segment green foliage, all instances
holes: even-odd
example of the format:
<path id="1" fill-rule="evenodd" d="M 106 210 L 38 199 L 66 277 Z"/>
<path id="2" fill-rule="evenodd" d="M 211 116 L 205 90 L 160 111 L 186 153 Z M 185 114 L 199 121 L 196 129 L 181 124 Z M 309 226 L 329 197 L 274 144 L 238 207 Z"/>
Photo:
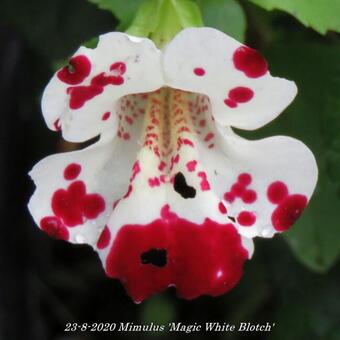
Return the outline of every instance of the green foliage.
<path id="1" fill-rule="evenodd" d="M 190 0 L 145 0 L 139 9 L 131 25 L 127 31 L 127 33 L 138 36 L 149 37 L 160 47 L 165 43 L 172 39 L 178 32 L 184 28 L 189 27 L 202 26 L 203 24 L 200 11 L 196 3 Z"/>
<path id="2" fill-rule="evenodd" d="M 234 0 L 196 0 L 202 12 L 203 19 L 205 26 L 208 26 L 216 28 L 224 32 L 238 40 L 242 42 L 245 40 L 246 22 L 246 18 L 243 10 L 239 3 Z"/>
<path id="3" fill-rule="evenodd" d="M 276 121 L 260 131 L 260 135 L 270 135 L 285 134 L 300 139 L 310 147 L 316 157 L 319 168 L 319 181 L 314 195 L 309 206 L 303 216 L 289 232 L 283 234 L 297 257 L 301 262 L 313 270 L 320 272 L 328 270 L 337 259 L 340 252 L 340 159 L 340 145 L 339 141 L 340 121 L 340 65 L 339 61 L 340 49 L 338 45 L 327 44 L 303 43 L 298 44 L 271 45 L 268 55 L 273 73 L 295 80 L 299 90 L 297 98 L 287 111 L 280 116 Z"/>
<path id="4" fill-rule="evenodd" d="M 156 295 L 144 302 L 143 307 L 142 313 L 141 320 L 144 324 L 149 324 L 152 322 L 159 325 L 165 325 L 175 320 L 175 307 L 173 303 L 166 298 L 166 296 Z"/>
<path id="5" fill-rule="evenodd" d="M 296 17 L 301 22 L 306 26 L 314 29 L 324 35 L 329 29 L 340 33 L 340 0 L 264 0 L 248 0 L 268 10 L 272 10 L 276 9 L 285 11 Z"/>
<path id="6" fill-rule="evenodd" d="M 90 2 L 97 5 L 100 9 L 107 10 L 113 13 L 114 16 L 120 21 L 119 30 L 125 30 L 129 26 L 132 21 L 139 6 L 142 4 L 143 0 L 87 0 Z"/>

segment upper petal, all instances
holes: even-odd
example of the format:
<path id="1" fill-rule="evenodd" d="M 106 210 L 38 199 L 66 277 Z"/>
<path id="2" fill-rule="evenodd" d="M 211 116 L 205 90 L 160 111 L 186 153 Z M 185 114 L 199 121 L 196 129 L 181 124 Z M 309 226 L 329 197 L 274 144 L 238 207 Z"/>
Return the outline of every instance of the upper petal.
<path id="1" fill-rule="evenodd" d="M 127 94 L 146 92 L 155 90 L 163 85 L 163 78 L 159 51 L 151 40 L 132 37 L 123 33 L 113 32 L 100 36 L 98 46 L 92 50 L 81 46 L 70 60 L 70 67 L 66 67 L 58 71 L 51 80 L 45 89 L 42 100 L 42 109 L 44 117 L 49 128 L 55 130 L 62 129 L 63 137 L 67 140 L 75 142 L 85 141 L 105 131 L 110 131 L 114 134 L 117 129 L 116 104 L 118 99 Z M 111 120 L 102 119 L 111 113 Z"/>
<path id="2" fill-rule="evenodd" d="M 294 82 L 271 76 L 264 58 L 256 51 L 245 46 L 223 33 L 213 28 L 189 28 L 180 32 L 169 44 L 164 53 L 163 64 L 167 85 L 177 88 L 207 95 L 210 99 L 214 118 L 221 124 L 249 130 L 259 128 L 275 118 L 291 103 L 297 93 L 297 89 Z"/>

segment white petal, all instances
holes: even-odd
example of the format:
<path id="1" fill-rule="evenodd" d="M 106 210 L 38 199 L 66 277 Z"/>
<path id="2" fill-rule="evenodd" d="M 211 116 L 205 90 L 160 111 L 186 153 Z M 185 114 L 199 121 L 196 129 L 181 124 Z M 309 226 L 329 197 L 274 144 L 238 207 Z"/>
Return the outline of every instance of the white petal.
<path id="1" fill-rule="evenodd" d="M 301 214 L 313 192 L 317 179 L 317 164 L 311 151 L 301 142 L 295 139 L 283 136 L 271 137 L 256 141 L 251 141 L 238 137 L 229 129 L 220 127 L 220 130 L 216 137 L 216 148 L 209 152 L 201 152 L 202 161 L 207 167 L 213 189 L 224 202 L 228 210 L 228 215 L 234 217 L 240 233 L 248 237 L 260 236 L 265 237 L 272 237 L 275 233 L 284 231 L 290 227 Z M 245 184 L 240 186 L 240 182 Z"/>
<path id="2" fill-rule="evenodd" d="M 160 57 L 160 52 L 149 39 L 140 39 L 136 40 L 123 33 L 113 32 L 100 36 L 98 46 L 94 49 L 80 47 L 73 57 L 86 58 L 83 67 L 87 71 L 77 72 L 84 73 L 84 77 L 80 77 L 78 82 L 71 84 L 67 77 L 61 77 L 59 70 L 47 86 L 43 95 L 42 104 L 43 115 L 49 128 L 56 130 L 57 125 L 61 127 L 64 138 L 69 141 L 78 142 L 87 140 L 103 132 L 110 132 L 115 135 L 117 128 L 117 121 L 116 112 L 118 99 L 129 94 L 152 91 L 164 85 Z M 112 114 L 110 120 L 103 120 L 104 115 L 108 113 Z M 91 93 L 94 97 L 86 99 L 83 92 Z M 74 76 L 71 72 L 71 83 Z"/>
<path id="3" fill-rule="evenodd" d="M 272 77 L 267 71 L 266 62 L 256 51 L 247 48 L 232 38 L 213 28 L 189 28 L 180 32 L 169 44 L 165 50 L 163 60 L 166 82 L 170 86 L 180 89 L 207 95 L 211 102 L 214 117 L 222 125 L 227 125 L 249 130 L 259 128 L 277 117 L 291 102 L 297 93 L 297 89 L 294 82 L 279 78 Z"/>
<path id="4" fill-rule="evenodd" d="M 135 159 L 138 146 L 136 141 L 132 142 L 111 138 L 110 140 L 100 141 L 84 150 L 54 155 L 47 157 L 34 166 L 30 174 L 37 188 L 29 203 L 29 209 L 37 225 L 52 236 L 68 240 L 73 243 L 86 243 L 94 246 L 112 211 L 114 203 L 124 195 L 128 186 L 130 170 Z M 83 191 L 85 186 L 86 193 L 80 195 L 76 192 Z"/>

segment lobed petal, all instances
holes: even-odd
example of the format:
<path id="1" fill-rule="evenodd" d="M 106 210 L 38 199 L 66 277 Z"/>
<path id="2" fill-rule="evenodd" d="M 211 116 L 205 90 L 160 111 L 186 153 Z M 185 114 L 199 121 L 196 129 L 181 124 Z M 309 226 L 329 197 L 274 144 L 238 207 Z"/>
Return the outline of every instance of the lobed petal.
<path id="1" fill-rule="evenodd" d="M 85 141 L 104 132 L 114 134 L 117 130 L 117 118 L 116 113 L 118 100 L 125 95 L 152 91 L 163 85 L 163 78 L 161 64 L 161 53 L 149 39 L 135 38 L 123 33 L 113 32 L 100 36 L 98 46 L 92 50 L 81 46 L 70 60 L 70 67 L 66 67 L 58 71 L 51 80 L 45 89 L 42 100 L 42 109 L 45 120 L 49 128 L 53 130 L 62 130 L 63 137 L 67 140 L 74 142 L 80 142 Z M 110 119 L 103 119 L 105 115 L 111 114 Z"/>
<path id="2" fill-rule="evenodd" d="M 250 130 L 256 129 L 266 124 L 278 116 L 291 102 L 297 93 L 297 89 L 294 82 L 271 76 L 265 59 L 257 52 L 245 46 L 223 33 L 213 28 L 189 28 L 182 31 L 172 40 L 164 51 L 163 64 L 166 81 L 169 86 L 184 90 L 207 95 L 210 100 L 214 117 L 222 126 L 232 126 L 243 129 Z"/>

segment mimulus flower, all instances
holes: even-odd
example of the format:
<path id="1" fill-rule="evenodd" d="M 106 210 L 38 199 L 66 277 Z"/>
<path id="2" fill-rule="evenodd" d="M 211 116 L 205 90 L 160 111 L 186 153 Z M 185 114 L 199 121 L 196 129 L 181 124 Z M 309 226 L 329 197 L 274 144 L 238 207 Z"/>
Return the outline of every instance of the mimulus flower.
<path id="1" fill-rule="evenodd" d="M 57 71 L 45 90 L 42 101 L 42 112 L 49 128 L 61 131 L 64 139 L 74 142 L 83 142 L 100 135 L 99 141 L 82 150 L 49 156 L 38 163 L 30 173 L 37 187 L 28 207 L 38 226 L 50 236 L 74 243 L 90 244 L 98 253 L 108 276 L 121 280 L 131 297 L 137 302 L 170 286 L 175 286 L 179 296 L 189 299 L 205 294 L 215 296 L 226 292 L 235 286 L 241 278 L 244 262 L 253 255 L 253 237 L 270 237 L 290 228 L 304 210 L 316 184 L 317 168 L 313 155 L 303 143 L 293 138 L 281 136 L 252 141 L 236 136 L 231 127 L 248 130 L 260 128 L 278 116 L 295 97 L 297 90 L 294 82 L 271 76 L 264 58 L 257 52 L 212 28 L 190 28 L 182 31 L 161 51 L 150 40 L 116 32 L 102 35 L 95 49 L 81 47 L 70 60 L 70 65 Z"/>

